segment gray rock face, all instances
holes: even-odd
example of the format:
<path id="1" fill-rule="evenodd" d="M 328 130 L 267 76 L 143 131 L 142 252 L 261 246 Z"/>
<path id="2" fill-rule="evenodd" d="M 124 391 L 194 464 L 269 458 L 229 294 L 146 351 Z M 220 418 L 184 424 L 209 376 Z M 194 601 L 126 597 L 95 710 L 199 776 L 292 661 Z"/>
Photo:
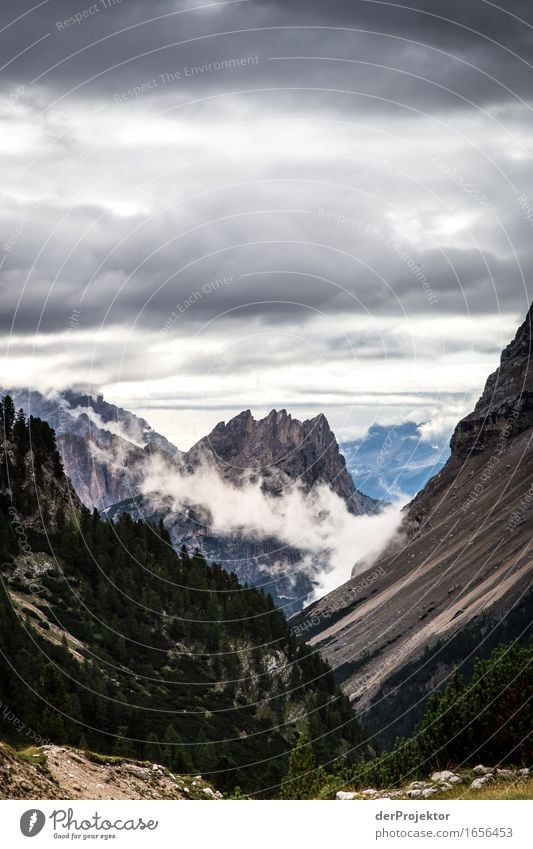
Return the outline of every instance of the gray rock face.
<path id="1" fill-rule="evenodd" d="M 143 450 L 131 445 L 116 435 L 99 433 L 94 430 L 90 434 L 80 435 L 73 433 L 63 433 L 58 436 L 57 443 L 66 473 L 81 501 L 90 508 L 95 507 L 100 509 L 126 498 L 138 491 L 138 486 L 141 480 L 140 465 L 145 456 Z"/>
<path id="2" fill-rule="evenodd" d="M 185 456 L 185 461 L 192 469 L 206 461 L 217 466 L 223 477 L 237 484 L 245 480 L 260 480 L 265 491 L 275 495 L 280 494 L 289 482 L 300 484 L 306 492 L 321 483 L 326 484 L 346 502 L 351 512 L 357 515 L 374 512 L 379 506 L 379 502 L 357 491 L 347 468 L 336 439 L 323 413 L 302 423 L 283 410 L 273 410 L 264 419 L 256 421 L 248 409 L 227 422 L 220 422 L 209 435 L 198 442 Z"/>
<path id="3" fill-rule="evenodd" d="M 101 395 L 94 396 L 68 391 L 49 398 L 36 391 L 10 391 L 16 406 L 24 409 L 27 414 L 46 420 L 56 433 L 58 447 L 65 470 L 80 500 L 88 507 L 104 508 L 138 493 L 138 488 L 142 478 L 141 465 L 149 454 L 156 453 L 170 462 L 178 462 L 181 452 L 163 436 L 152 429 L 144 419 L 105 401 Z"/>
<path id="4" fill-rule="evenodd" d="M 484 390 L 473 412 L 464 418 L 457 426 L 451 441 L 452 454 L 456 457 L 466 457 L 493 449 L 502 441 L 533 427 L 533 388 L 532 343 L 533 305 L 513 340 L 502 352 L 500 366 L 487 380 Z"/>
<path id="5" fill-rule="evenodd" d="M 441 640 L 448 640 L 482 613 L 487 617 L 505 615 L 529 587 L 533 570 L 533 554 L 530 543 L 533 498 L 528 495 L 533 477 L 533 396 L 530 391 L 533 380 L 530 310 L 514 341 L 503 351 L 501 368 L 491 376 L 475 411 L 458 424 L 452 443 L 452 455 L 444 467 L 404 510 L 403 533 L 368 571 L 359 574 L 293 619 L 294 625 L 312 616 L 318 627 L 306 632 L 310 645 L 317 647 L 335 669 L 337 677 L 358 708 L 367 708 L 377 693 L 394 699 L 394 685 L 389 679 Z M 500 420 L 508 413 L 513 422 L 507 433 Z M 367 577 L 368 590 L 357 592 L 357 586 Z M 435 669 L 427 663 L 428 677 Z"/>

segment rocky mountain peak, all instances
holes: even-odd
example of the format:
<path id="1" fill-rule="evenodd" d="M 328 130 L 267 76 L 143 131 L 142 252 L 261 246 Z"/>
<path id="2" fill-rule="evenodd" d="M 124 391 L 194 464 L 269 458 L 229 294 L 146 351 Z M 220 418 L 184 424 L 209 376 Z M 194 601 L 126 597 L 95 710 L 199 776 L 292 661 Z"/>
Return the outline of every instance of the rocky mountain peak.
<path id="1" fill-rule="evenodd" d="M 515 436 L 533 426 L 533 380 L 532 343 L 533 309 L 532 304 L 524 321 L 518 330 L 513 340 L 502 352 L 499 368 L 488 377 L 484 390 L 472 413 L 459 422 L 452 437 L 451 443 L 452 455 L 459 457 L 482 453 L 508 439 L 511 434 Z"/>

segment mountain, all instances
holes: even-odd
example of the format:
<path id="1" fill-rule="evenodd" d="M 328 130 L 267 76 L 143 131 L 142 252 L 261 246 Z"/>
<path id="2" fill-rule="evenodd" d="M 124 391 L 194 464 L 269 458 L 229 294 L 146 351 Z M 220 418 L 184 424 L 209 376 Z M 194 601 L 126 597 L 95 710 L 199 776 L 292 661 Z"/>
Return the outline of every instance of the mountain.
<path id="1" fill-rule="evenodd" d="M 425 439 L 419 424 L 412 421 L 386 426 L 376 424 L 371 426 L 363 438 L 341 443 L 340 449 L 345 457 L 348 471 L 367 495 L 377 499 L 388 500 L 400 494 L 412 497 L 440 470 L 448 458 L 450 453 L 447 441 L 441 438 Z"/>
<path id="2" fill-rule="evenodd" d="M 142 496 L 124 500 L 106 510 L 108 517 L 114 519 L 125 512 L 152 522 L 163 520 L 176 550 L 199 547 L 208 559 L 216 559 L 246 583 L 264 587 L 287 614 L 297 612 L 314 589 L 318 574 L 324 569 L 329 555 L 326 541 L 322 549 L 310 552 L 276 536 L 275 529 L 281 524 L 278 514 L 289 501 L 293 506 L 294 523 L 301 523 L 302 547 L 305 542 L 305 521 L 318 522 L 328 510 L 338 510 L 338 503 L 330 505 L 324 495 L 324 488 L 339 497 L 351 515 L 366 515 L 379 511 L 381 503 L 362 494 L 355 488 L 334 435 L 323 414 L 301 423 L 284 410 L 271 412 L 263 419 L 256 421 L 248 409 L 226 423 L 221 421 L 209 435 L 198 442 L 173 465 L 168 479 L 169 467 L 155 475 L 154 484 L 159 491 L 145 491 Z M 212 511 L 219 512 L 221 500 L 235 498 L 235 513 L 228 525 L 214 527 Z M 193 482 L 197 485 L 195 498 L 171 497 L 170 493 L 176 478 L 191 482 L 190 491 L 194 493 Z M 273 519 L 270 529 L 260 527 L 266 514 Z"/>
<path id="3" fill-rule="evenodd" d="M 238 485 L 245 479 L 260 480 L 264 490 L 275 495 L 281 494 L 288 483 L 298 483 L 307 493 L 319 484 L 325 484 L 345 501 L 350 511 L 356 515 L 372 513 L 378 506 L 377 502 L 357 490 L 347 469 L 345 460 L 326 418 L 323 414 L 302 422 L 294 418 L 284 410 L 273 410 L 263 419 L 256 421 L 248 409 L 227 422 L 221 422 L 205 437 L 193 446 L 186 456 L 186 462 L 194 468 L 206 462 L 216 465 L 223 477 Z"/>
<path id="4" fill-rule="evenodd" d="M 13 390 L 8 393 L 12 398 L 17 408 L 23 408 L 26 414 L 46 420 L 56 433 L 58 448 L 67 474 L 78 496 L 86 506 L 103 508 L 138 493 L 143 474 L 141 467 L 146 458 L 155 454 L 172 459 L 180 458 L 180 451 L 163 436 L 152 429 L 144 419 L 105 401 L 102 395 L 83 394 L 68 390 L 51 396 L 45 396 L 36 391 Z"/>
<path id="5" fill-rule="evenodd" d="M 314 506 L 320 486 L 340 496 L 351 515 L 364 515 L 380 509 L 380 503 L 359 493 L 353 483 L 335 438 L 324 415 L 301 423 L 284 411 L 273 411 L 265 418 L 257 422 L 248 410 L 219 425 L 186 453 L 180 451 L 142 419 L 96 396 L 66 391 L 48 398 L 37 392 L 13 392 L 16 406 L 47 421 L 57 432 L 57 442 L 64 468 L 80 500 L 89 508 L 97 507 L 113 520 L 126 513 L 155 524 L 163 520 L 176 550 L 199 548 L 207 559 L 220 561 L 228 571 L 235 572 L 241 581 L 265 588 L 288 614 L 298 611 L 315 588 L 316 574 L 325 568 L 327 549 L 309 552 L 280 539 L 268 529 L 254 531 L 249 520 L 233 521 L 230 527 L 213 527 L 213 476 L 229 487 L 218 499 L 249 491 L 245 488 L 257 485 L 266 500 L 256 508 L 277 512 L 284 499 L 299 497 L 305 512 L 322 513 L 321 501 Z M 170 497 L 176 481 L 184 481 L 179 497 Z M 149 474 L 151 468 L 158 468 L 155 475 Z"/>
<path id="6" fill-rule="evenodd" d="M 532 595 L 529 591 L 533 567 L 531 536 L 533 501 L 533 426 L 532 307 L 511 344 L 502 352 L 500 368 L 489 377 L 483 393 L 473 412 L 459 422 L 451 439 L 451 456 L 445 465 L 405 509 L 401 531 L 377 563 L 292 619 L 293 629 L 330 662 L 353 704 L 383 730 L 388 723 L 405 734 L 421 713 L 413 706 L 448 677 L 453 669 L 480 655 L 498 639 L 520 639 L 532 624 Z"/>
<path id="7" fill-rule="evenodd" d="M 211 775 L 219 790 L 229 792 L 237 785 L 261 796 L 275 796 L 287 768 L 288 753 L 303 726 L 323 763 L 351 752 L 358 758 L 365 749 L 359 725 L 325 662 L 305 646 L 299 646 L 284 617 L 265 593 L 245 586 L 217 564 L 209 565 L 200 554 L 175 553 L 166 530 L 122 515 L 114 524 L 89 511 L 78 499 L 64 473 L 51 427 L 38 418 L 17 415 L 8 395 L 0 405 L 0 589 L 0 702 L 6 708 L 0 715 L 0 737 L 14 745 L 50 743 L 161 763 L 178 773 Z"/>

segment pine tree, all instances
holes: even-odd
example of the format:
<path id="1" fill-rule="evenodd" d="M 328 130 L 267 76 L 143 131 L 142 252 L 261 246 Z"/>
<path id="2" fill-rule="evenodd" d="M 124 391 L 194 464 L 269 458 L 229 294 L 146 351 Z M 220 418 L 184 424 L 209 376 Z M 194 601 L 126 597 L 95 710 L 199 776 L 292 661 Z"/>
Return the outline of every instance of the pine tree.
<path id="1" fill-rule="evenodd" d="M 35 688 L 36 698 L 34 706 L 34 714 L 33 725 L 41 737 L 52 742 L 61 744 L 69 742 L 72 730 L 73 701 L 66 689 L 63 677 L 53 664 L 46 664 Z"/>
<path id="2" fill-rule="evenodd" d="M 3 398 L 2 417 L 3 432 L 2 437 L 7 440 L 11 438 L 15 417 L 15 407 L 11 396 L 7 395 Z"/>
<path id="3" fill-rule="evenodd" d="M 154 763 L 159 763 L 161 760 L 162 749 L 157 736 L 152 731 L 147 737 L 144 749 L 144 756 L 147 761 Z"/>
<path id="4" fill-rule="evenodd" d="M 131 758 L 135 755 L 131 741 L 127 737 L 128 730 L 126 726 L 119 726 L 113 751 L 113 755 L 120 758 Z"/>
<path id="5" fill-rule="evenodd" d="M 317 768 L 315 755 L 305 732 L 301 732 L 295 746 L 290 754 L 288 773 L 281 786 L 280 798 L 285 800 L 294 799 L 313 799 L 318 798 L 326 777 L 321 767 Z"/>

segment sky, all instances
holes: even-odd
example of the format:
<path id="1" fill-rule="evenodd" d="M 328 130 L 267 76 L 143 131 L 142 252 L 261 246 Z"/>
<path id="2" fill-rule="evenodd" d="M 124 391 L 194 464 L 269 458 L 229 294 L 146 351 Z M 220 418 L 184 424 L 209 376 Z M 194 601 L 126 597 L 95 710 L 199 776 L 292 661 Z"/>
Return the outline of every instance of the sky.
<path id="1" fill-rule="evenodd" d="M 459 417 L 469 411 L 531 302 L 533 202 L 532 140 L 533 10 L 526 0 L 498 4 L 481 0 L 416 0 L 403 4 L 378 0 L 184 2 L 3 0 L 0 11 L 0 183 L 0 315 L 3 349 L 0 378 L 5 385 L 54 390 L 72 386 L 102 391 L 107 399 L 140 414 L 184 450 L 222 420 L 250 407 L 256 416 L 284 407 L 301 419 L 324 412 L 340 440 L 360 436 L 373 422 L 428 421 L 427 436 L 449 432 Z"/>

